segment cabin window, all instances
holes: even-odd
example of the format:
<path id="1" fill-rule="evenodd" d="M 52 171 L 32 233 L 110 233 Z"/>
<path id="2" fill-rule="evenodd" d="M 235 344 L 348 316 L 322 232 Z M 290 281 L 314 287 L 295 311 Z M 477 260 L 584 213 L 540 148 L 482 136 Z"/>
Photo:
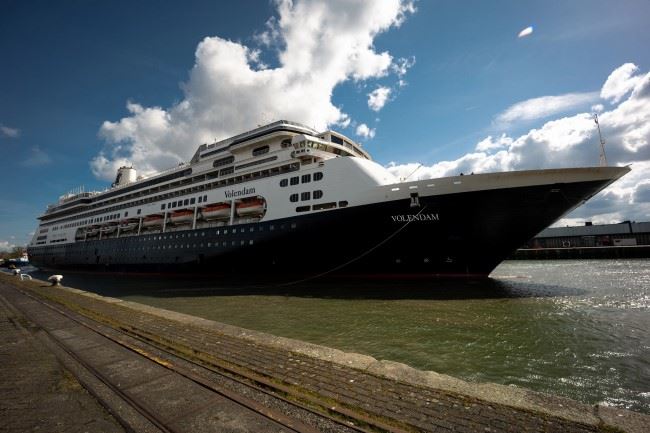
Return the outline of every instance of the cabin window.
<path id="1" fill-rule="evenodd" d="M 202 198 L 204 197 L 200 196 L 198 198 L 198 203 L 202 203 Z"/>
<path id="2" fill-rule="evenodd" d="M 319 181 L 323 179 L 323 173 L 321 172 L 317 172 L 315 173 L 314 174 L 314 181 Z"/>
<path id="3" fill-rule="evenodd" d="M 193 204 L 195 204 L 195 198 L 191 198 L 190 201 L 191 206 Z"/>
<path id="4" fill-rule="evenodd" d="M 234 172 L 234 168 L 232 167 L 227 167 L 229 168 L 222 169 L 220 170 L 219 175 L 222 176 L 226 175 L 231 174 Z"/>
<path id="5" fill-rule="evenodd" d="M 142 214 L 141 213 L 141 209 L 138 209 L 137 212 L 138 215 Z"/>
<path id="6" fill-rule="evenodd" d="M 299 196 L 296 192 L 295 194 L 291 194 L 290 197 L 290 201 L 293 202 L 297 202 L 299 197 Z"/>
<path id="7" fill-rule="evenodd" d="M 253 149 L 252 154 L 254 156 L 258 156 L 269 152 L 269 146 L 267 145 L 265 146 L 263 146 Z"/>
<path id="8" fill-rule="evenodd" d="M 129 211 L 125 212 L 124 217 L 128 217 L 128 212 Z"/>
<path id="9" fill-rule="evenodd" d="M 322 210 L 336 208 L 336 202 L 330 202 L 328 203 L 323 203 L 314 205 L 313 208 L 314 211 L 318 210 Z"/>
<path id="10" fill-rule="evenodd" d="M 290 185 L 298 185 L 299 183 L 299 179 L 301 179 L 297 176 L 290 178 Z"/>
<path id="11" fill-rule="evenodd" d="M 307 183 L 311 182 L 311 174 L 304 174 L 306 175 L 302 175 L 301 183 Z"/>
<path id="12" fill-rule="evenodd" d="M 281 146 L 282 148 L 286 148 L 291 146 L 291 139 L 286 139 L 281 142 Z"/>
<path id="13" fill-rule="evenodd" d="M 166 206 L 166 204 L 162 204 L 161 206 L 161 210 L 165 210 Z"/>
<path id="14" fill-rule="evenodd" d="M 309 205 L 305 206 L 300 206 L 296 207 L 296 212 L 302 212 L 309 211 L 311 208 L 311 206 L 307 206 Z"/>
<path id="15" fill-rule="evenodd" d="M 183 203 L 184 206 L 187 206 L 189 203 L 189 199 L 185 199 Z"/>
<path id="16" fill-rule="evenodd" d="M 301 201 L 306 201 L 311 199 L 311 192 L 307 191 L 308 192 L 302 192 L 300 197 Z"/>
<path id="17" fill-rule="evenodd" d="M 347 207 L 348 205 L 348 201 L 339 201 L 339 207 Z"/>
<path id="18" fill-rule="evenodd" d="M 323 197 L 323 191 L 321 190 L 315 190 L 313 193 L 313 198 L 315 199 L 319 199 Z"/>
<path id="19" fill-rule="evenodd" d="M 230 164 L 234 162 L 234 156 L 229 156 L 227 157 L 221 158 L 214 161 L 213 163 L 213 167 L 218 167 Z"/>
<path id="20" fill-rule="evenodd" d="M 288 179 L 282 179 L 280 182 L 280 186 L 283 187 L 289 186 L 288 185 Z"/>
<path id="21" fill-rule="evenodd" d="M 337 144 L 343 145 L 344 143 L 344 141 L 340 138 L 336 136 L 332 135 L 330 136 L 331 140 L 330 141 Z"/>

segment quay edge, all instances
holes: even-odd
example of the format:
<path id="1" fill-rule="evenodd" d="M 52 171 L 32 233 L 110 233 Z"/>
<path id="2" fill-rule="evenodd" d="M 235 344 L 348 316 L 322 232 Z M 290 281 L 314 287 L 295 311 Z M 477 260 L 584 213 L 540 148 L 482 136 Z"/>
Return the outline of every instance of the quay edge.
<path id="1" fill-rule="evenodd" d="M 136 312 L 150 315 L 176 322 L 183 326 L 191 326 L 214 332 L 260 345 L 306 356 L 364 372 L 378 377 L 395 381 L 417 388 L 426 388 L 476 400 L 488 405 L 492 404 L 505 406 L 547 417 L 560 418 L 571 422 L 593 427 L 597 431 L 642 433 L 650 423 L 650 416 L 626 410 L 599 405 L 592 406 L 562 397 L 537 392 L 517 387 L 486 383 L 471 383 L 449 376 L 429 371 L 421 371 L 401 363 L 377 359 L 366 355 L 344 352 L 340 350 L 241 328 L 188 315 L 122 300 L 103 296 L 77 289 L 65 287 L 46 288 L 46 290 L 60 290 L 100 302 L 118 305 Z M 16 286 L 31 289 L 42 287 L 43 282 L 36 281 L 20 281 L 13 277 L 2 275 L 1 279 Z"/>

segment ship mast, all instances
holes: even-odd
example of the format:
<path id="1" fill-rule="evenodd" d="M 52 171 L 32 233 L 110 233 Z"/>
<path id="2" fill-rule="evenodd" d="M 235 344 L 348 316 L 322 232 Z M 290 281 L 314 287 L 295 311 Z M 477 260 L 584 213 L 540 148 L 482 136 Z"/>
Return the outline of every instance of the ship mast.
<path id="1" fill-rule="evenodd" d="M 600 153 L 599 157 L 600 161 L 600 166 L 608 166 L 607 162 L 604 145 L 605 141 L 602 136 L 601 131 L 599 124 L 598 116 L 595 112 L 594 115 L 594 122 L 596 123 L 598 131 L 599 136 L 600 148 Z"/>

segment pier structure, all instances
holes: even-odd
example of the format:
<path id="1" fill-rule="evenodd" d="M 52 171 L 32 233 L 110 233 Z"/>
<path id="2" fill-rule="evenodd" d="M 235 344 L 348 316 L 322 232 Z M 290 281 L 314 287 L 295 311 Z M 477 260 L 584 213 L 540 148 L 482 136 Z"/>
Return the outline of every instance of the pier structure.
<path id="1" fill-rule="evenodd" d="M 650 258 L 650 222 L 637 222 L 625 221 L 617 224 L 607 224 L 597 225 L 587 222 L 582 226 L 552 227 L 545 229 L 516 251 L 511 259 L 576 259 L 609 258 Z"/>
<path id="2" fill-rule="evenodd" d="M 47 412 L 66 399 L 80 401 L 79 405 L 66 405 L 69 415 L 58 421 L 65 431 L 84 431 L 89 427 L 75 424 L 74 410 L 80 411 L 78 422 L 84 424 L 92 410 L 104 424 L 97 431 L 179 432 L 233 431 L 296 432 L 615 432 L 642 433 L 650 423 L 650 416 L 601 405 L 590 406 L 568 399 L 508 386 L 470 383 L 444 375 L 416 370 L 406 365 L 252 331 L 191 316 L 37 281 L 25 281 L 0 273 L 0 337 L 3 343 L 3 396 L 0 409 L 7 431 L 17 432 L 41 422 L 40 428 L 48 430 Z M 74 385 L 50 396 L 56 403 L 32 403 L 46 398 L 38 387 L 22 387 L 30 380 L 40 381 L 44 370 L 58 382 L 61 376 Z M 28 368 L 35 359 L 40 368 Z"/>

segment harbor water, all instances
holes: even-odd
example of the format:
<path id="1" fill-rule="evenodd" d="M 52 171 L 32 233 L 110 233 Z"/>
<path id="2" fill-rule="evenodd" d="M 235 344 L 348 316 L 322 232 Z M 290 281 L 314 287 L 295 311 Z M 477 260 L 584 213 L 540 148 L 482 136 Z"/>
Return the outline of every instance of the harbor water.
<path id="1" fill-rule="evenodd" d="M 650 414 L 650 259 L 621 260 L 506 261 L 496 269 L 489 280 L 476 282 L 415 280 L 393 281 L 342 280 L 314 281 L 285 285 L 243 286 L 208 277 L 174 277 L 65 273 L 65 285 L 252 329 L 399 362 L 472 381 L 501 383 L 569 397 L 587 403 L 602 403 Z"/>

